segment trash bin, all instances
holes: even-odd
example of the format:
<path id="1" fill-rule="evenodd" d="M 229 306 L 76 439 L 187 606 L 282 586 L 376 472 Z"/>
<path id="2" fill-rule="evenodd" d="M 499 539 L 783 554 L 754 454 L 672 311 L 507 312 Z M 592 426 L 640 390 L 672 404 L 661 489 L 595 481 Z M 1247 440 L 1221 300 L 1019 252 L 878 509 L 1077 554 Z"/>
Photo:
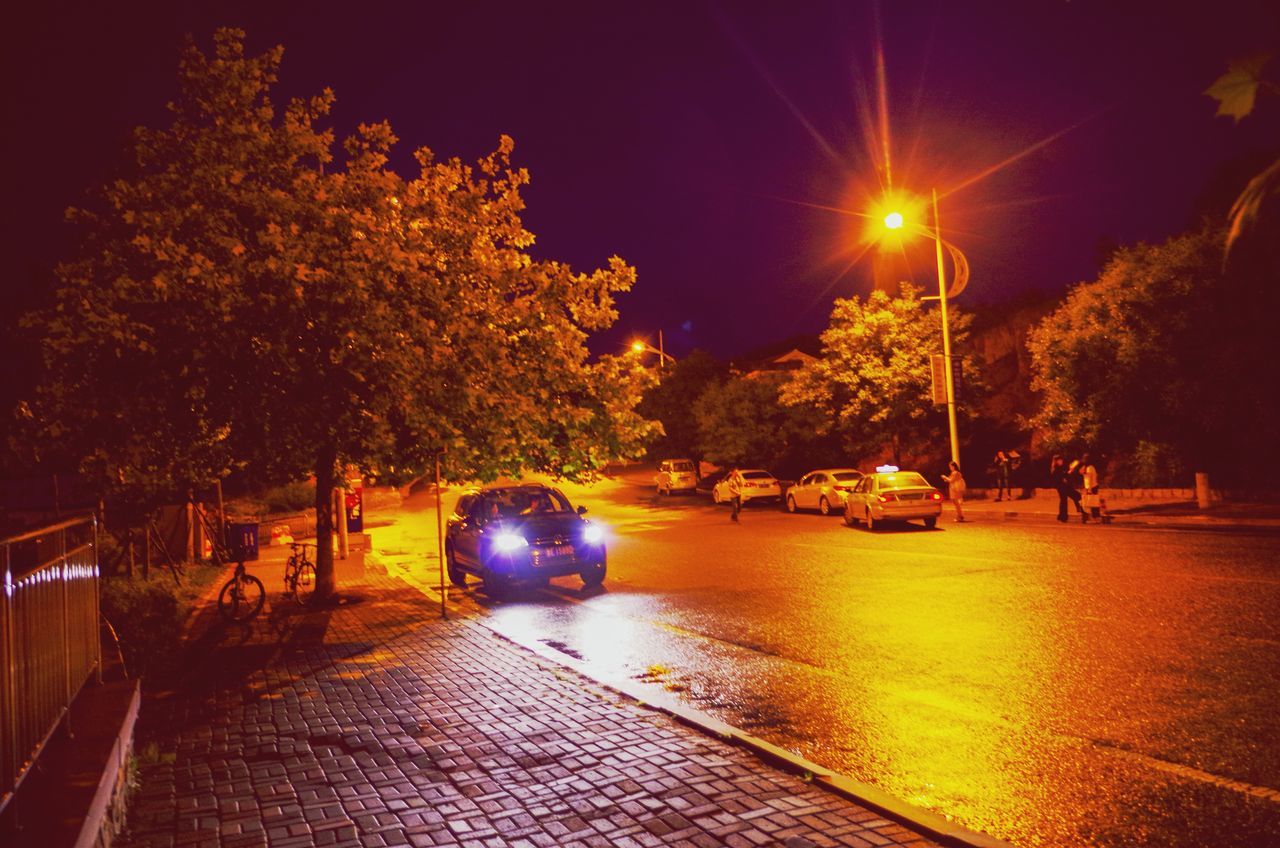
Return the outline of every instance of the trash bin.
<path id="1" fill-rule="evenodd" d="M 226 531 L 228 555 L 232 561 L 253 561 L 258 559 L 259 555 L 258 530 L 260 526 L 256 523 L 244 523 L 228 522 Z"/>

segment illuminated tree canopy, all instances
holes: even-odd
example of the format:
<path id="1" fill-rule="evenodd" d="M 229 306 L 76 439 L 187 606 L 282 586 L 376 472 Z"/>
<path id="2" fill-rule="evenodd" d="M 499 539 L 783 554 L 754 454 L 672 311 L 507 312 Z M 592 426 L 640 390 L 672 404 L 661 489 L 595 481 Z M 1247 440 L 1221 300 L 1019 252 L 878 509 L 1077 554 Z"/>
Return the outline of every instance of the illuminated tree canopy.
<path id="1" fill-rule="evenodd" d="M 320 591 L 333 591 L 328 494 L 343 465 L 420 467 L 440 447 L 448 474 L 456 479 L 538 470 L 573 479 L 589 479 L 613 458 L 638 454 L 652 426 L 633 411 L 648 377 L 617 358 L 588 359 L 586 339 L 616 321 L 615 296 L 633 286 L 636 272 L 619 258 L 586 275 L 528 254 L 534 239 L 520 221 L 528 172 L 511 165 L 512 140 L 503 136 L 496 151 L 472 166 L 417 149 L 418 173 L 405 179 L 387 166 L 395 135 L 386 123 L 363 125 L 335 151 L 334 133 L 318 126 L 335 104 L 331 91 L 278 108 L 269 98 L 284 51 L 246 56 L 240 31 L 220 30 L 211 56 L 188 44 L 179 66 L 179 90 L 168 127 L 137 129 L 127 169 L 97 192 L 96 201 L 69 213 L 84 235 L 78 255 L 61 266 L 56 310 L 39 318 L 49 377 L 33 408 L 45 432 L 105 487 L 157 493 L 217 479 L 236 468 L 275 482 L 312 474 L 316 477 Z"/>
<path id="2" fill-rule="evenodd" d="M 836 300 L 828 328 L 822 334 L 823 356 L 796 373 L 780 393 L 783 404 L 817 410 L 813 418 L 823 432 L 838 432 L 851 456 L 873 455 L 887 448 L 899 465 L 904 458 L 946 454 L 946 411 L 932 405 L 930 355 L 942 353 L 942 330 L 939 310 L 926 310 L 915 287 L 904 284 L 899 296 L 876 290 L 865 301 L 857 297 Z M 963 349 L 970 317 L 952 308 L 950 316 L 953 349 Z M 975 384 L 977 375 L 970 361 L 963 361 L 967 383 Z"/>

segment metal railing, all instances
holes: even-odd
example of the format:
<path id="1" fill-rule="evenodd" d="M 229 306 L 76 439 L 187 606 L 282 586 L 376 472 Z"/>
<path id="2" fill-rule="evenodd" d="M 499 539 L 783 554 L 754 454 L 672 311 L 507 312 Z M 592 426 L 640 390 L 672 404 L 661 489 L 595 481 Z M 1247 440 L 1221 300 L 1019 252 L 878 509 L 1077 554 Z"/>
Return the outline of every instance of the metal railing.
<path id="1" fill-rule="evenodd" d="M 88 516 L 64 521 L 0 541 L 0 812 L 6 805 L 65 716 L 76 695 L 91 676 L 102 676 L 99 631 L 99 576 L 96 517 Z"/>

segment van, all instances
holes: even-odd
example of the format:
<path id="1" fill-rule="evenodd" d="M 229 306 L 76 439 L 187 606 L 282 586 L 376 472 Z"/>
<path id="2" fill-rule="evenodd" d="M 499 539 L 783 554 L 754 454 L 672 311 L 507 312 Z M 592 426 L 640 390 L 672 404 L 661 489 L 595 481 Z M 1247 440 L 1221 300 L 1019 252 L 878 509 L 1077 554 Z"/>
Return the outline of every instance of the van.
<path id="1" fill-rule="evenodd" d="M 696 491 L 697 480 L 696 465 L 691 459 L 668 459 L 660 462 L 656 479 L 656 490 L 658 495 L 670 495 L 677 492 L 692 493 Z"/>

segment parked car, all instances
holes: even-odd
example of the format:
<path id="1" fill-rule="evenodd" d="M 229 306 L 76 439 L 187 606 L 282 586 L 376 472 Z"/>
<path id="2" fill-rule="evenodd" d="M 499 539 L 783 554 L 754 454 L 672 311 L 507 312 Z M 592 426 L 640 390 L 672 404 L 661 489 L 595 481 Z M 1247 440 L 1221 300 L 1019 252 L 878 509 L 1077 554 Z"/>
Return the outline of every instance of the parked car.
<path id="1" fill-rule="evenodd" d="M 724 469 L 703 475 L 698 481 L 696 491 L 700 493 L 712 494 L 716 485 L 718 485 L 729 473 L 730 469 Z"/>
<path id="2" fill-rule="evenodd" d="M 805 475 L 795 484 L 787 489 L 786 502 L 788 511 L 793 513 L 800 509 L 815 509 L 823 515 L 828 515 L 834 512 L 843 512 L 846 496 L 863 476 L 862 471 L 847 469 L 822 469 L 813 471 Z"/>
<path id="3" fill-rule="evenodd" d="M 769 472 L 761 469 L 737 470 L 741 500 L 744 505 L 753 500 L 781 501 L 781 489 L 779 481 Z M 713 501 L 718 504 L 728 502 L 731 498 L 729 490 L 729 475 L 727 475 L 716 483 L 712 490 Z"/>
<path id="4" fill-rule="evenodd" d="M 881 466 L 872 474 L 865 475 L 847 496 L 844 513 L 844 523 L 850 527 L 860 521 L 865 522 L 868 530 L 874 530 L 883 522 L 922 519 L 927 528 L 935 527 L 942 508 L 942 493 L 917 472 L 900 470 L 893 466 Z"/>
<path id="5" fill-rule="evenodd" d="M 696 492 L 698 481 L 696 467 L 693 461 L 688 459 L 668 459 L 660 462 L 656 479 L 656 489 L 658 495 L 670 495 L 677 492 L 692 493 Z"/>
<path id="6" fill-rule="evenodd" d="M 545 485 L 490 486 L 463 493 L 447 523 L 445 546 L 448 575 L 454 586 L 465 587 L 468 574 L 481 578 L 488 592 L 498 597 L 521 585 L 543 584 L 552 578 L 576 573 L 588 587 L 602 584 L 606 574 L 605 534 L 601 526 L 585 519 L 586 507 L 580 506 L 575 510 L 560 490 Z"/>

